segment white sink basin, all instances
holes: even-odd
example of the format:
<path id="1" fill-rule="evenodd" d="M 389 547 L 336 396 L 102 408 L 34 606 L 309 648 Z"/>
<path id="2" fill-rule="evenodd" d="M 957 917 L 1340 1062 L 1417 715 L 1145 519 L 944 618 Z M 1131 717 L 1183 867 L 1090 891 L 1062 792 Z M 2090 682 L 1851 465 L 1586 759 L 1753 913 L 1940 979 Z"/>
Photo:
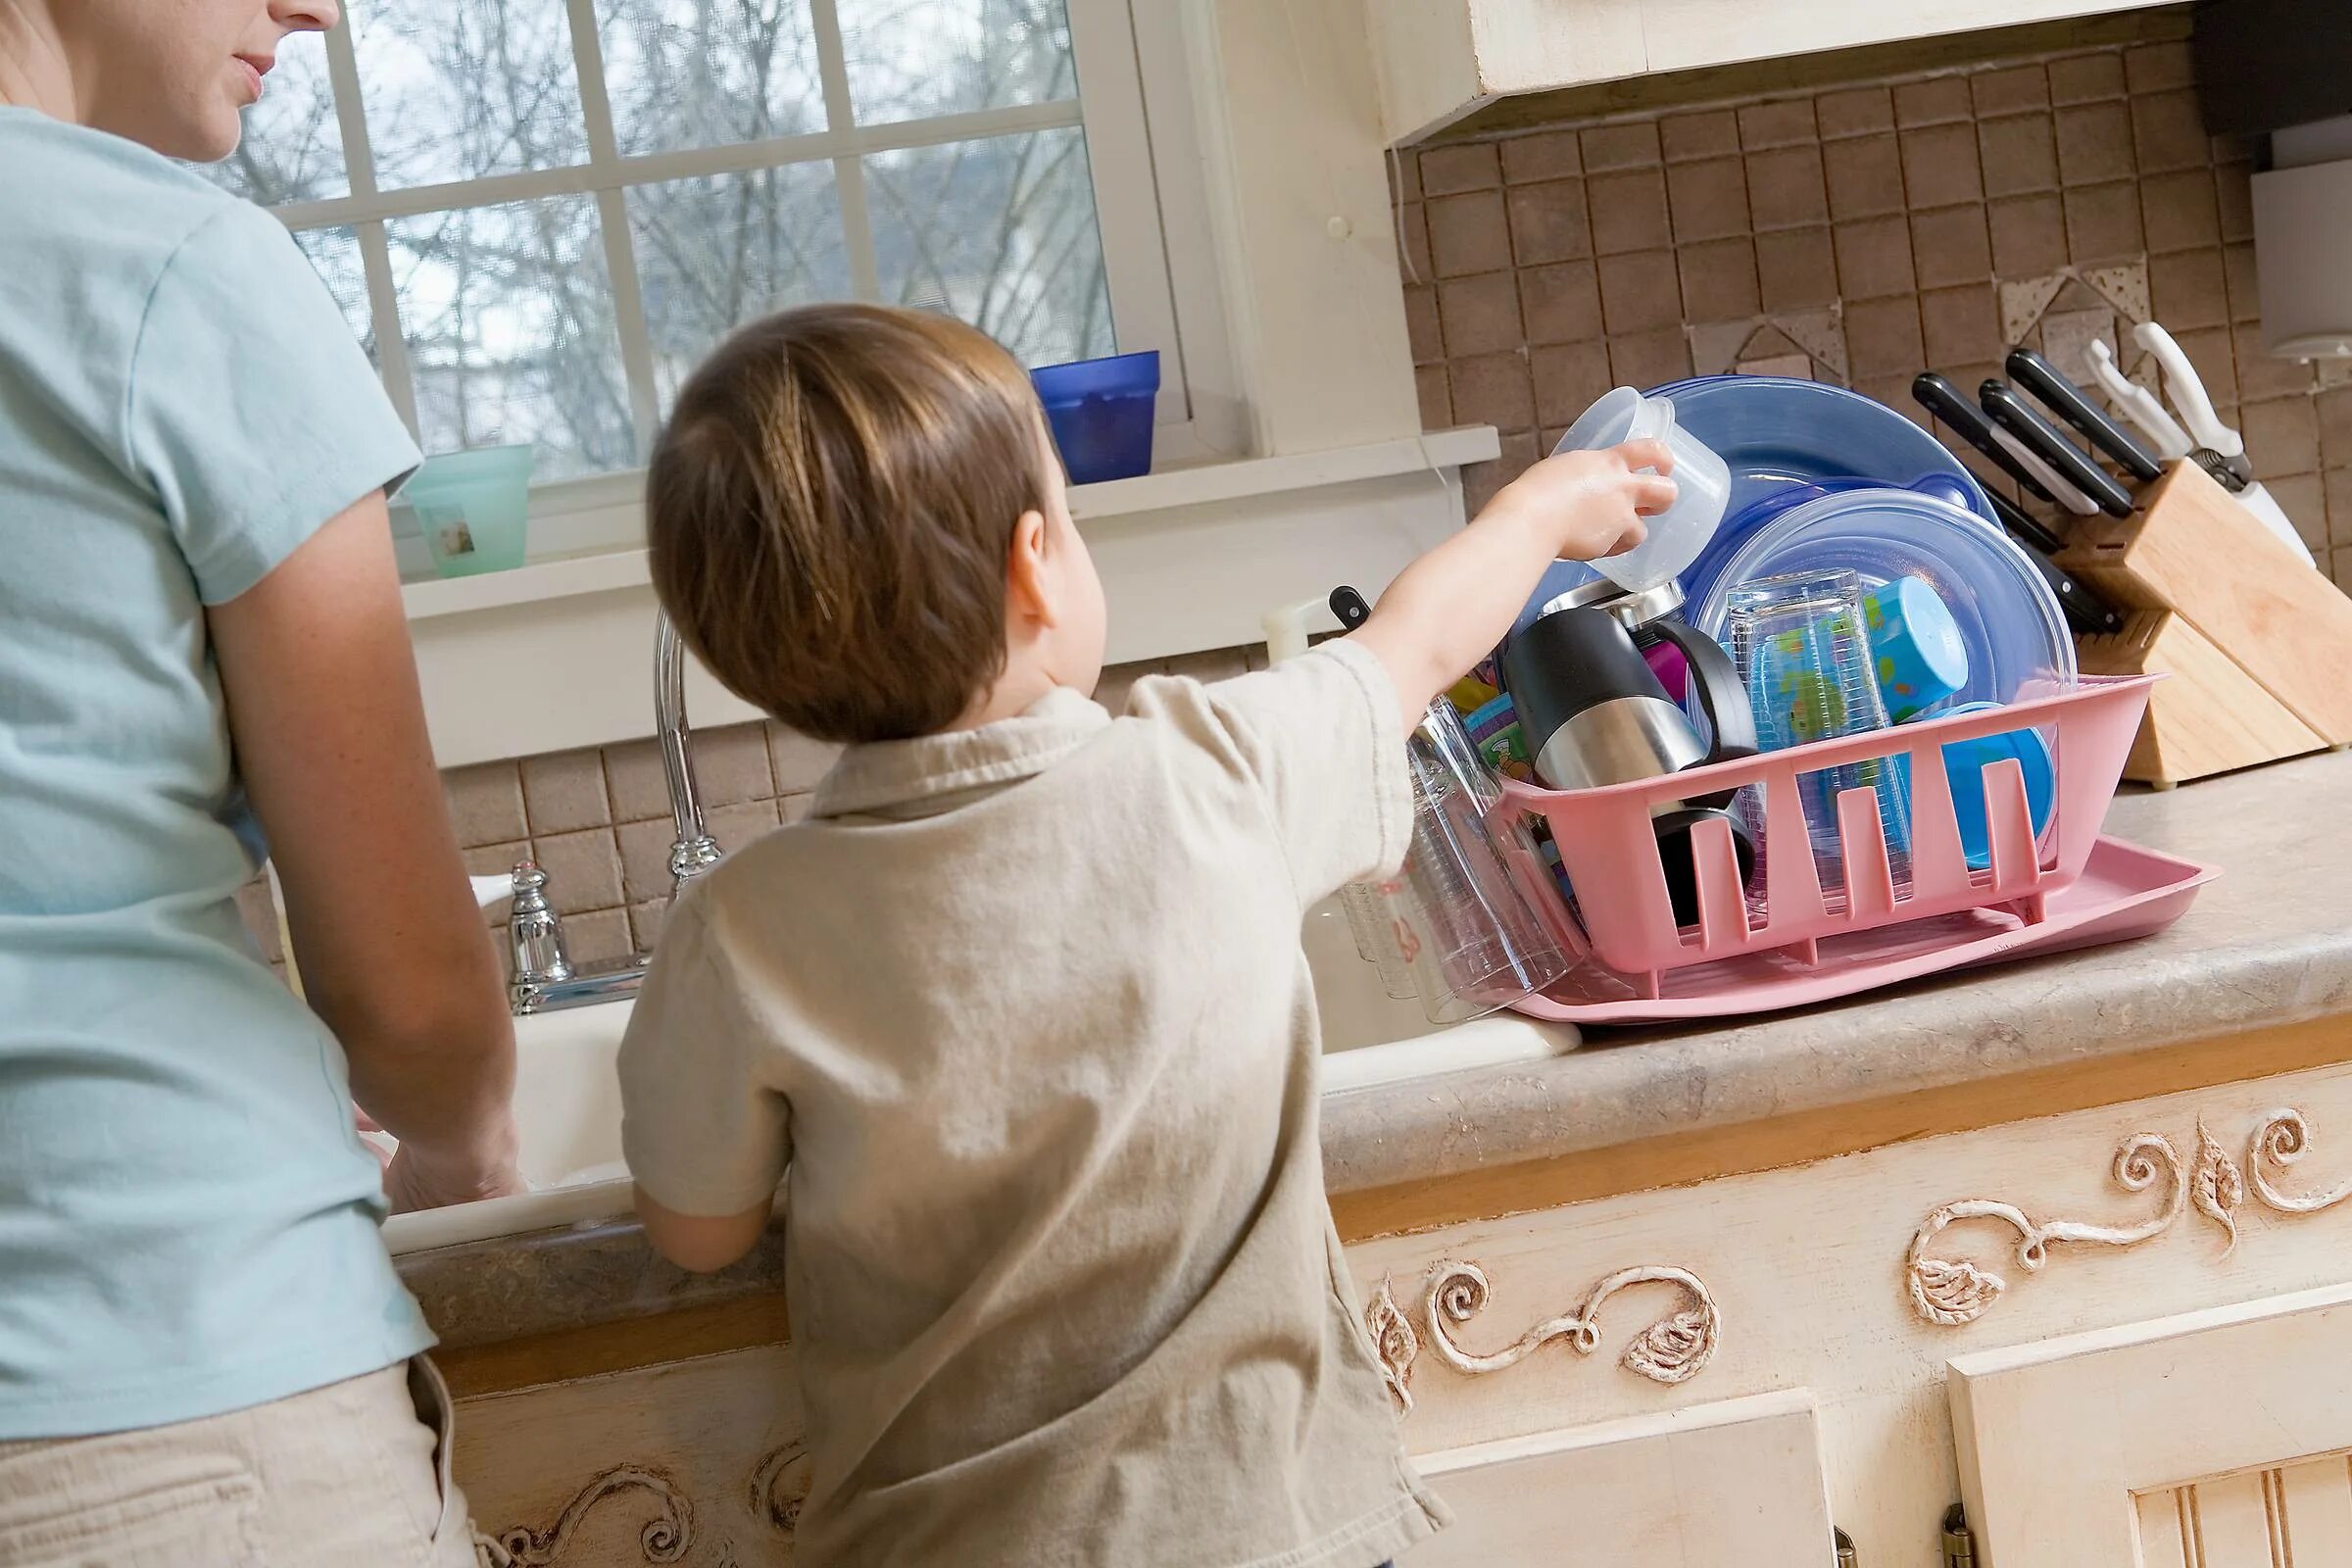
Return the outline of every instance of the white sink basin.
<path id="1" fill-rule="evenodd" d="M 392 1217 L 385 1226 L 386 1241 L 395 1253 L 564 1225 L 598 1223 L 629 1212 L 630 1189 L 619 1148 L 620 1103 L 613 1060 L 633 1004 L 620 1002 L 517 1019 L 517 1114 L 523 1174 L 535 1190 L 526 1195 Z M 1362 1088 L 1468 1067 L 1536 1059 L 1572 1050 L 1579 1040 L 1572 1027 L 1541 1025 L 1508 1012 L 1445 1029 L 1428 1023 L 1418 1001 L 1389 998 L 1374 967 L 1358 956 L 1347 920 L 1334 903 L 1310 912 L 1303 934 L 1324 1028 L 1324 1093 Z"/>

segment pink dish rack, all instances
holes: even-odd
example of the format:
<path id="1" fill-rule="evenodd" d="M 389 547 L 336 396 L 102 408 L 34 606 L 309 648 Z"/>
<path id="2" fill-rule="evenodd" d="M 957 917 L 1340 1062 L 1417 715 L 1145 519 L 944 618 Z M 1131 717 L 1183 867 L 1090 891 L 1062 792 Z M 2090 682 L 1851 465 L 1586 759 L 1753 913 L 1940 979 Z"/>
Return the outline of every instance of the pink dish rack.
<path id="1" fill-rule="evenodd" d="M 2003 909 L 2029 928 L 2041 924 L 2049 899 L 2076 882 L 2088 860 L 2158 674 L 2097 679 L 1988 710 L 1854 735 L 1616 786 L 1561 793 L 1506 779 L 1494 812 L 1500 825 L 1531 817 L 1546 822 L 1577 899 L 1573 909 L 1551 877 L 1525 857 L 1515 857 L 1520 883 L 1570 955 L 1617 973 L 1635 997 L 1660 999 L 1671 971 L 1709 963 L 1735 987 L 1741 967 L 1723 960 L 1772 954 L 1776 972 L 1823 964 L 1823 941 L 1973 909 Z M 1841 886 L 1823 889 L 1799 799 L 1798 775 L 1829 767 L 1908 756 L 1912 790 L 1908 888 L 1898 890 L 1873 789 L 1847 789 L 1837 802 L 1844 876 Z M 2037 842 L 2021 764 L 2007 758 L 1983 768 L 1988 867 L 1969 867 L 1939 752 L 1945 743 L 2038 728 L 2051 752 L 2054 776 L 2051 816 Z M 1701 822 L 1691 836 L 1697 920 L 1680 927 L 1673 913 L 1650 815 L 1695 798 L 1737 790 L 1760 791 L 1765 854 L 1755 889 L 1743 885 L 1728 824 Z M 1970 961 L 1956 942 L 1952 963 Z"/>

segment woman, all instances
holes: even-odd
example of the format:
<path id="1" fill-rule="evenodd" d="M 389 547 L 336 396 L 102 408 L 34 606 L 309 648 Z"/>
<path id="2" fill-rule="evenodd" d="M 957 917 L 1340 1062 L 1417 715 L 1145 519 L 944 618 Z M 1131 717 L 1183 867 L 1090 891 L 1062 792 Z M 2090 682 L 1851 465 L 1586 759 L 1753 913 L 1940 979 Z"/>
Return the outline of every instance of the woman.
<path id="1" fill-rule="evenodd" d="M 513 1035 L 433 770 L 391 554 L 385 496 L 417 459 L 332 302 L 281 226 L 167 161 L 225 157 L 282 39 L 334 23 L 335 0 L 0 0 L 0 1565 L 472 1564 L 462 1501 L 435 1472 L 437 1383 L 409 1364 L 431 1341 L 377 1234 L 386 1194 L 412 1207 L 514 1191 Z M 267 836 L 314 1013 L 272 980 L 246 937 L 232 900 Z M 384 1174 L 353 1129 L 353 1099 L 403 1143 Z"/>

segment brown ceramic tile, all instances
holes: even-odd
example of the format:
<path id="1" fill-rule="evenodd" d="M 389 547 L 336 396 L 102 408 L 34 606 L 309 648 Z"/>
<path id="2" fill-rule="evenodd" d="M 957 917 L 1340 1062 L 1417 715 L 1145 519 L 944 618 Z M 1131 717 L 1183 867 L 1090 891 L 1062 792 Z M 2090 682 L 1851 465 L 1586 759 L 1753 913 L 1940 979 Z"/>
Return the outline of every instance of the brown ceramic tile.
<path id="1" fill-rule="evenodd" d="M 1848 301 L 1894 295 L 1910 296 L 1917 288 L 1907 221 L 1898 216 L 1838 224 L 1834 231 L 1840 297 Z"/>
<path id="2" fill-rule="evenodd" d="M 623 823 L 613 829 L 622 865 L 624 897 L 630 904 L 668 896 L 670 890 L 669 854 L 675 834 L 671 820 L 664 818 Z"/>
<path id="3" fill-rule="evenodd" d="M 1683 315 L 1673 253 L 1655 250 L 1601 258 L 1598 269 L 1604 325 L 1612 338 L 1680 322 Z"/>
<path id="4" fill-rule="evenodd" d="M 1426 431 L 1448 428 L 1453 424 L 1446 369 L 1443 364 L 1415 366 L 1416 393 L 1422 428 Z"/>
<path id="5" fill-rule="evenodd" d="M 2056 138 L 2061 178 L 2068 185 L 2098 183 L 2132 177 L 2134 172 L 2132 113 L 2123 101 L 2113 101 L 2074 106 L 2058 111 L 2056 118 Z"/>
<path id="6" fill-rule="evenodd" d="M 1905 203 L 1901 161 L 1896 140 L 1892 135 L 1873 135 L 1827 144 L 1823 151 L 1829 208 L 1833 218 L 1841 222 L 1903 211 Z"/>
<path id="7" fill-rule="evenodd" d="M 1985 209 L 1979 205 L 1965 205 L 1915 215 L 1912 219 L 1912 242 L 1917 279 L 1923 289 L 1984 281 L 1992 273 Z"/>
<path id="8" fill-rule="evenodd" d="M 2218 166 L 2230 163 L 2250 163 L 2255 159 L 2258 149 L 2257 139 L 2251 136 L 2232 134 L 2216 134 L 2209 139 L 2209 161 Z"/>
<path id="9" fill-rule="evenodd" d="M 1411 201 L 1398 207 L 1397 223 L 1403 251 L 1404 270 L 1408 278 L 1426 283 L 1433 279 L 1435 271 L 1431 251 L 1425 204 Z"/>
<path id="10" fill-rule="evenodd" d="M 1902 297 L 1846 302 L 1843 323 L 1851 370 L 1856 377 L 1915 372 L 1923 367 L 1925 355 L 1918 299 L 1907 295 Z"/>
<path id="11" fill-rule="evenodd" d="M 1511 240 L 1500 191 L 1482 191 L 1466 194 L 1434 198 L 1425 203 L 1435 276 L 1446 277 L 1506 269 L 1512 265 Z"/>
<path id="12" fill-rule="evenodd" d="M 2251 166 L 2242 162 L 2219 166 L 2214 173 L 2222 238 L 2227 242 L 2250 241 L 2253 237 L 2251 195 Z"/>
<path id="13" fill-rule="evenodd" d="M 1779 147 L 1816 144 L 1820 138 L 1812 99 L 1797 98 L 1743 106 L 1738 113 L 1740 146 L 1750 152 Z"/>
<path id="14" fill-rule="evenodd" d="M 1664 175 L 1656 169 L 1645 169 L 1594 175 L 1587 181 L 1594 252 L 1603 255 L 1659 247 L 1671 242 Z"/>
<path id="15" fill-rule="evenodd" d="M 613 819 L 606 792 L 601 753 L 592 748 L 526 758 L 519 766 L 527 821 L 534 835 L 609 824 Z"/>
<path id="16" fill-rule="evenodd" d="M 1978 128 L 1984 185 L 1988 196 L 1998 197 L 2058 188 L 2058 166 L 2052 120 L 2048 115 L 2027 114 L 1981 122 Z"/>
<path id="17" fill-rule="evenodd" d="M 2352 466 L 2328 468 L 2324 480 L 2331 544 L 2341 551 L 2352 553 Z"/>
<path id="18" fill-rule="evenodd" d="M 2270 355 L 2264 347 L 2258 325 L 2240 322 L 2232 330 L 2232 349 L 2237 383 L 2236 398 L 2250 404 L 2262 399 L 2292 396 L 2308 399 L 2314 384 L 2313 366 Z"/>
<path id="19" fill-rule="evenodd" d="M 1591 126 L 1582 131 L 1581 153 L 1585 167 L 1590 172 L 1657 164 L 1662 156 L 1657 122 L 1652 120 Z"/>
<path id="20" fill-rule="evenodd" d="M 1928 416 L 1911 396 L 1910 391 L 1913 374 L 1896 373 L 1855 377 L 1852 385 L 1854 390 L 1875 400 L 1924 428 Z"/>
<path id="21" fill-rule="evenodd" d="M 1677 242 L 1684 244 L 1752 232 L 1742 162 L 1732 157 L 1669 167 L 1667 173 L 1673 233 Z"/>
<path id="22" fill-rule="evenodd" d="M 2352 469 L 2352 386 L 2336 386 L 2321 391 L 2314 400 L 2326 465 L 2330 467 Z M 2339 542 L 2352 547 L 2352 532 Z"/>
<path id="23" fill-rule="evenodd" d="M 2249 244 L 2228 246 L 2222 254 L 2230 320 L 2243 322 L 2256 321 L 2260 317 L 2259 285 L 2254 247 Z"/>
<path id="24" fill-rule="evenodd" d="M 1531 182 L 1574 176 L 1584 172 L 1575 130 L 1557 130 L 1508 138 L 1499 144 L 1502 175 L 1507 183 Z"/>
<path id="25" fill-rule="evenodd" d="M 1948 75 L 1923 80 L 1899 83 L 1893 87 L 1893 105 L 1896 122 L 1905 128 L 1967 121 L 1974 113 L 1968 77 Z"/>
<path id="26" fill-rule="evenodd" d="M 2047 274 L 2068 261 L 2067 237 L 2060 198 L 2054 194 L 2027 196 L 1992 202 L 1987 210 L 1995 274 L 2005 279 L 2022 279 Z"/>
<path id="27" fill-rule="evenodd" d="M 571 911 L 614 907 L 622 904 L 620 863 L 613 829 L 608 826 L 570 833 L 539 836 L 532 840 L 537 861 L 548 876 L 550 897 L 568 921 Z"/>
<path id="28" fill-rule="evenodd" d="M 1981 363 L 1998 358 L 2002 348 L 1993 291 L 1990 283 L 1979 282 L 1958 287 L 1923 290 L 1919 304 L 1926 364 L 1939 368 Z"/>
<path id="29" fill-rule="evenodd" d="M 789 794 L 810 790 L 824 777 L 840 755 L 842 748 L 835 744 L 813 740 L 771 720 L 765 725 L 773 779 L 779 794 Z"/>
<path id="30" fill-rule="evenodd" d="M 1442 363 L 1446 355 L 1438 309 L 1437 289 L 1427 284 L 1407 284 L 1402 290 L 1409 344 L 1415 366 L 1425 366 Z"/>
<path id="31" fill-rule="evenodd" d="M 2329 542 L 2328 514 L 2323 477 L 2317 473 L 2298 473 L 2282 477 L 2265 477 L 2264 484 L 2274 501 L 2287 516 L 2305 545 L 2313 551 L 2316 560 L 2324 562 Z"/>
<path id="32" fill-rule="evenodd" d="M 1517 348 L 1524 340 L 1519 310 L 1517 276 L 1511 272 L 1494 272 L 1448 280 L 1439 286 L 1438 293 L 1444 342 L 1451 356 L 1458 357 Z"/>
<path id="33" fill-rule="evenodd" d="M 2140 220 L 2137 186 L 2130 181 L 2079 187 L 2065 191 L 2064 200 L 2070 259 L 2079 265 L 2099 265 L 2125 260 L 2143 253 L 2146 246 Z"/>
<path id="34" fill-rule="evenodd" d="M 760 725 L 756 722 L 717 730 L 697 732 L 694 738 L 697 778 L 706 805 L 724 804 L 773 792 Z M 624 821 L 668 815 L 670 809 L 665 775 L 657 742 L 649 739 L 620 743 L 605 749 L 605 770 L 611 793 L 612 820 Z"/>
<path id="35" fill-rule="evenodd" d="M 2145 236 L 2151 253 L 2219 245 L 2220 231 L 2213 177 L 2205 171 L 2198 170 L 2146 176 L 2141 182 Z"/>
<path id="36" fill-rule="evenodd" d="M 2352 548 L 2340 548 L 2332 551 L 2332 563 L 2331 577 L 2336 586 L 2348 595 L 2352 595 Z"/>
<path id="37" fill-rule="evenodd" d="M 669 905 L 666 899 L 645 901 L 628 906 L 627 913 L 633 942 L 638 952 L 652 953 L 657 945 L 662 921 Z"/>
<path id="38" fill-rule="evenodd" d="M 1420 175 L 1423 192 L 1432 197 L 1494 187 L 1502 183 L 1497 148 L 1490 142 L 1459 145 L 1428 147 L 1420 152 Z"/>
<path id="39" fill-rule="evenodd" d="M 2186 41 L 2167 41 L 2136 46 L 2126 50 L 2125 63 L 2128 88 L 2133 94 L 2150 93 L 2188 87 L 2193 84 L 2193 64 L 2190 46 Z"/>
<path id="40" fill-rule="evenodd" d="M 731 854 L 775 828 L 779 823 L 778 803 L 773 799 L 741 803 L 715 808 L 710 814 L 710 830 L 725 853 Z"/>
<path id="41" fill-rule="evenodd" d="M 2047 74 L 2052 100 L 2059 105 L 2122 97 L 2126 91 L 2122 59 L 2113 52 L 2101 52 L 2048 62 Z"/>
<path id="42" fill-rule="evenodd" d="M 1824 141 L 1891 130 L 1895 126 L 1890 92 L 1886 86 L 1865 86 L 1818 95 L 1815 101 L 1817 122 Z"/>
<path id="43" fill-rule="evenodd" d="M 1419 153 L 1411 149 L 1393 149 L 1390 160 L 1392 198 L 1393 204 L 1420 201 L 1424 195 L 1419 178 Z"/>
<path id="44" fill-rule="evenodd" d="M 2221 254 L 2212 248 L 2153 256 L 2148 264 L 2152 313 L 2172 330 L 2223 325 L 2229 320 L 2229 305 Z"/>
<path id="45" fill-rule="evenodd" d="M 564 917 L 567 952 L 575 965 L 593 964 L 629 957 L 635 950 L 626 910 L 613 907 Z"/>
<path id="46" fill-rule="evenodd" d="M 1738 320 L 1752 317 L 1760 311 L 1759 279 L 1753 241 L 1744 236 L 1704 242 L 1682 248 L 1679 253 L 1684 318 L 1692 322 Z"/>
<path id="47" fill-rule="evenodd" d="M 1587 212 L 1585 182 L 1574 178 L 1510 186 L 1507 196 L 1514 256 L 1519 266 L 1526 267 L 1592 255 L 1592 237 Z"/>
<path id="48" fill-rule="evenodd" d="M 1824 227 L 1759 234 L 1756 241 L 1757 263 L 1762 308 L 1770 313 L 1829 305 L 1838 298 L 1838 283 L 1830 229 Z"/>
<path id="49" fill-rule="evenodd" d="M 1521 431 L 1503 434 L 1500 441 L 1500 456 L 1495 460 L 1466 466 L 1462 471 L 1465 504 L 1468 514 L 1474 517 L 1497 492 L 1536 460 L 1537 450 L 1533 432 Z"/>
<path id="50" fill-rule="evenodd" d="M 1458 423 L 1492 425 L 1504 430 L 1525 430 L 1534 423 L 1533 402 L 1525 354 L 1513 351 L 1451 361 L 1448 366 L 1453 415 Z"/>
<path id="51" fill-rule="evenodd" d="M 1689 346 L 1685 335 L 1679 326 L 1609 339 L 1610 369 L 1613 383 L 1648 388 L 1686 377 L 1691 373 Z"/>
<path id="52" fill-rule="evenodd" d="M 2234 354 L 2228 329 L 2212 328 L 2176 333 L 2177 341 L 2196 371 L 2211 401 L 2218 406 L 2235 405 L 2238 395 Z"/>
<path id="53" fill-rule="evenodd" d="M 2132 98 L 2130 107 L 2137 168 L 2147 173 L 2207 167 L 2212 161 L 2211 149 L 2194 92 L 2177 91 Z"/>
<path id="54" fill-rule="evenodd" d="M 1612 385 L 1605 342 L 1595 341 L 1542 347 L 1530 352 L 1538 418 L 1549 426 L 1563 426 L 1571 422 Z"/>
<path id="55" fill-rule="evenodd" d="M 1730 109 L 1665 116 L 1658 123 L 1664 159 L 1670 163 L 1694 161 L 1737 154 L 1740 150 L 1740 124 L 1738 119 Z"/>
<path id="56" fill-rule="evenodd" d="M 2049 92 L 2046 73 L 2039 63 L 1979 71 L 1970 79 L 1973 107 L 1977 117 L 1987 118 L 2048 108 Z"/>
<path id="57" fill-rule="evenodd" d="M 449 769 L 442 774 L 442 783 L 459 844 L 466 847 L 520 839 L 527 833 L 517 763 L 511 760 Z"/>
<path id="58" fill-rule="evenodd" d="M 1901 160 L 1909 208 L 1923 210 L 1984 199 L 1984 191 L 1974 123 L 1939 124 L 1901 133 Z"/>
<path id="59" fill-rule="evenodd" d="M 1759 232 L 1822 224 L 1829 220 L 1822 150 L 1819 145 L 1809 143 L 1752 153 L 1746 159 L 1746 181 L 1754 231 Z"/>
<path id="60" fill-rule="evenodd" d="M 1586 260 L 1545 267 L 1521 269 L 1516 275 L 1521 297 L 1521 313 L 1527 341 L 1532 344 L 1579 342 L 1599 337 L 1603 332 L 1595 266 Z"/>

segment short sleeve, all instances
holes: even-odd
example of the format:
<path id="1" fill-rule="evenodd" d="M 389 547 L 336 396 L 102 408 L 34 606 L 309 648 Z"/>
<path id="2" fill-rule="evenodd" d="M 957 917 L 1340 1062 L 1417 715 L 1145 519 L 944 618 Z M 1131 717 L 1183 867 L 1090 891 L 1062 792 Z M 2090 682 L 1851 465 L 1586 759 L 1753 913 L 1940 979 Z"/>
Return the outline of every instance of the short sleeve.
<path id="1" fill-rule="evenodd" d="M 789 1109 L 783 1096 L 768 1085 L 763 1068 L 770 1055 L 764 1032 L 749 1014 L 696 903 L 689 901 L 672 909 L 625 1033 L 617 1060 L 623 1110 L 622 1152 L 636 1183 L 665 1208 L 694 1217 L 725 1217 L 745 1212 L 771 1198 L 790 1158 Z"/>
<path id="2" fill-rule="evenodd" d="M 1315 903 L 1349 882 L 1392 871 L 1402 862 L 1410 839 L 1411 798 L 1397 700 L 1388 671 L 1369 651 L 1341 638 L 1269 669 L 1201 688 L 1207 703 L 1268 802 L 1302 905 Z"/>
<path id="3" fill-rule="evenodd" d="M 373 490 L 393 488 L 418 464 L 417 452 L 335 302 L 284 227 L 258 208 L 228 203 L 193 232 L 169 261 L 148 301 L 131 360 L 123 436 L 132 469 L 152 486 L 206 605 L 219 605 L 245 593 L 326 522 Z"/>

